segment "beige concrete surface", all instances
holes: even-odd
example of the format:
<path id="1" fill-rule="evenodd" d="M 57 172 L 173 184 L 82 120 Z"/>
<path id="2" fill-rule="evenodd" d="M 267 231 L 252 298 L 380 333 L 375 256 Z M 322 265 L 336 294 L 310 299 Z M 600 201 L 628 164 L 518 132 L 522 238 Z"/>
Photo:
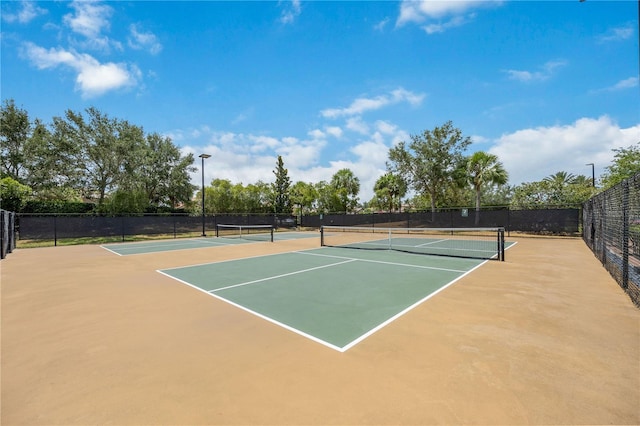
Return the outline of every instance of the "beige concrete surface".
<path id="1" fill-rule="evenodd" d="M 159 269 L 319 246 L 319 238 L 119 257 L 97 246 L 74 246 L 16 250 L 0 263 L 1 293 L 1 425 L 142 425 L 271 424 L 276 425 L 443 424 L 517 425 L 524 424 L 640 424 L 640 312 L 579 239 L 516 238 L 518 243 L 507 251 L 507 262 L 489 262 L 343 354 L 337 352 L 159 274 Z"/>

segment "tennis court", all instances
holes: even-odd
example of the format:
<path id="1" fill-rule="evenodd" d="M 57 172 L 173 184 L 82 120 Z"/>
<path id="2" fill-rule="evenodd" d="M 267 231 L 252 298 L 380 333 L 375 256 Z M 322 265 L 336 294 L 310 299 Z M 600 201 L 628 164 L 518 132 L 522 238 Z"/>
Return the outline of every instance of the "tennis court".
<path id="1" fill-rule="evenodd" d="M 410 254 L 398 249 L 320 247 L 320 235 L 317 231 L 281 240 L 197 246 L 175 251 L 151 247 L 147 255 L 116 255 L 97 245 L 20 249 L 2 261 L 2 425 L 159 424 L 397 425 L 436 424 L 639 424 L 638 399 L 640 395 L 640 312 L 581 239 L 512 237 L 505 261 Z M 356 239 L 338 231 L 326 241 L 335 245 Z M 186 242 L 185 240 L 123 244 L 127 247 Z M 368 241 L 389 239 L 381 235 L 356 237 Z"/>
<path id="2" fill-rule="evenodd" d="M 154 253 L 168 251 L 196 249 L 255 243 L 264 243 L 274 241 L 284 241 L 292 239 L 309 238 L 317 237 L 315 233 L 289 232 L 272 233 L 270 229 L 269 232 L 252 233 L 248 234 L 240 233 L 218 237 L 204 237 L 183 239 L 163 240 L 139 242 L 131 242 L 101 245 L 103 248 L 115 254 L 122 256 Z"/>
<path id="3" fill-rule="evenodd" d="M 442 258 L 393 252 L 359 251 L 343 248 L 323 248 L 314 250 L 300 251 L 163 270 L 159 272 L 244 310 L 338 351 L 345 351 L 376 331 L 437 293 L 480 265 L 482 260 Z"/>

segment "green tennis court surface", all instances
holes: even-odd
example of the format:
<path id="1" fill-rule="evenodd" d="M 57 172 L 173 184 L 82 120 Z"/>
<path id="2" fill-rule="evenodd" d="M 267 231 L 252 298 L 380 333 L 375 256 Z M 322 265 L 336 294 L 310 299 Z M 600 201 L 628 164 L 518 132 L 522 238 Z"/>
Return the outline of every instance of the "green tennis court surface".
<path id="1" fill-rule="evenodd" d="M 269 239 L 266 235 L 251 235 L 246 238 L 206 237 L 183 239 L 163 240 L 140 242 L 134 242 L 102 245 L 103 248 L 121 256 L 169 251 L 178 250 L 224 246 L 229 245 L 253 243 L 268 243 Z M 320 236 L 316 233 L 290 232 L 274 233 L 274 240 L 278 241 L 305 238 L 311 238 Z"/>
<path id="2" fill-rule="evenodd" d="M 345 351 L 440 291 L 482 264 L 484 260 L 417 255 L 388 251 L 363 251 L 341 248 L 322 248 L 311 250 L 241 259 L 158 271 L 181 282 L 251 313 L 336 350 Z"/>

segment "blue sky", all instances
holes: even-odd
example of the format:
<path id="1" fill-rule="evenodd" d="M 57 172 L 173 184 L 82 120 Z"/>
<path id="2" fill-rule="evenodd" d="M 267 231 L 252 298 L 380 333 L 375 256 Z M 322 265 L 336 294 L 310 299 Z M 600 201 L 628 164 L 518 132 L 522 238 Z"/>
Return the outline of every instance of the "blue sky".
<path id="1" fill-rule="evenodd" d="M 350 168 L 361 181 L 361 202 L 372 198 L 374 181 L 384 173 L 388 150 L 399 142 L 450 120 L 474 141 L 468 153 L 482 150 L 497 154 L 509 173 L 511 185 L 540 180 L 559 171 L 590 176 L 593 162 L 597 178 L 612 161 L 614 148 L 628 147 L 640 141 L 640 101 L 638 43 L 638 3 L 634 1 L 361 1 L 292 1 L 87 1 L 1 2 L 1 99 L 11 98 L 34 118 L 50 123 L 53 117 L 94 106 L 107 114 L 169 137 L 185 152 L 212 154 L 205 164 L 205 179 L 224 178 L 236 183 L 273 182 L 277 155 L 282 155 L 292 181 L 327 181 L 340 168 Z M 200 184 L 200 170 L 193 175 L 194 184 Z"/>

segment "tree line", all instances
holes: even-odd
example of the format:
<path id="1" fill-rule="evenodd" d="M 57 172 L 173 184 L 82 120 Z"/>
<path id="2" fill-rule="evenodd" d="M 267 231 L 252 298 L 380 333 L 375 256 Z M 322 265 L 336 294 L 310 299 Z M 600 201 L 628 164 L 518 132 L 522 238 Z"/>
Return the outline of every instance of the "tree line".
<path id="1" fill-rule="evenodd" d="M 112 118 L 91 106 L 82 113 L 69 110 L 46 125 L 39 118 L 31 121 L 27 111 L 16 107 L 14 100 L 5 100 L 0 111 L 0 196 L 4 209 L 22 211 L 28 202 L 41 204 L 40 210 L 55 203 L 75 204 L 75 209 L 87 211 L 77 205 L 92 205 L 92 211 L 102 213 L 128 213 L 170 211 L 201 213 L 201 188 L 190 183 L 190 173 L 195 171 L 193 154 L 183 155 L 170 138 L 156 133 L 149 133 L 125 120 Z M 538 181 L 509 187 L 507 173 L 497 156 L 481 151 L 466 155 L 472 141 L 450 121 L 413 136 L 389 150 L 386 172 L 375 182 L 373 199 L 361 202 L 358 198 L 361 182 L 349 168 L 337 171 L 329 181 L 292 183 L 280 155 L 273 171 L 275 182 L 260 181 L 246 185 L 216 178 L 205 187 L 205 213 L 262 213 L 295 214 L 370 211 L 433 210 L 450 207 L 510 206 L 515 208 L 572 207 L 584 202 L 597 191 L 591 179 L 561 171 Z M 604 189 L 640 171 L 640 140 L 636 146 L 615 150 L 615 159 L 600 180 L 600 189 Z"/>
<path id="2" fill-rule="evenodd" d="M 16 211 L 28 199 L 44 201 L 93 202 L 99 212 L 138 210 L 153 206 L 174 208 L 183 203 L 189 203 L 196 188 L 190 182 L 189 172 L 195 171 L 193 154 L 183 156 L 177 146 L 169 138 L 156 133 L 146 133 L 143 128 L 117 118 L 112 118 L 93 107 L 87 108 L 84 114 L 68 110 L 60 117 L 54 117 L 52 123 L 47 125 L 38 119 L 31 121 L 26 111 L 17 107 L 13 100 L 6 100 L 0 112 L 1 166 L 3 204 L 8 201 L 17 202 Z"/>

